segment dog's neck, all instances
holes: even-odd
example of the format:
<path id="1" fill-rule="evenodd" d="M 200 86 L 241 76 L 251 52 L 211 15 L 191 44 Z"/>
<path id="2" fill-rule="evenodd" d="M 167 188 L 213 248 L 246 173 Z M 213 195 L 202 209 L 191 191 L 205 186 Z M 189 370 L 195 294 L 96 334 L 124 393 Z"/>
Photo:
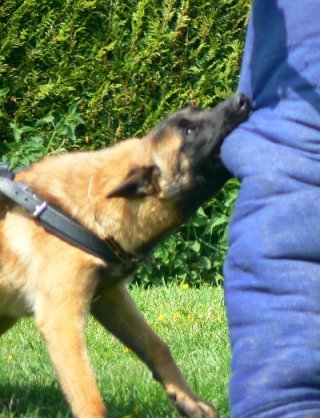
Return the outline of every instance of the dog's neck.
<path id="1" fill-rule="evenodd" d="M 102 239 L 106 239 L 111 237 L 119 243 L 125 251 L 135 254 L 149 250 L 154 242 L 179 223 L 178 215 L 173 217 L 172 203 L 155 197 L 149 197 L 145 199 L 142 206 L 140 199 L 106 198 L 111 188 L 116 187 L 128 168 L 122 163 L 120 172 L 116 146 L 107 150 L 85 153 L 72 153 L 47 158 L 43 170 L 41 161 L 29 169 L 17 175 L 17 180 L 26 182 L 41 197 L 49 203 L 54 205 L 62 210 Z M 128 147 L 127 160 L 132 164 L 132 155 L 133 149 L 141 144 L 140 140 L 133 140 L 132 147 Z M 125 153 L 125 146 L 118 144 L 122 155 Z"/>

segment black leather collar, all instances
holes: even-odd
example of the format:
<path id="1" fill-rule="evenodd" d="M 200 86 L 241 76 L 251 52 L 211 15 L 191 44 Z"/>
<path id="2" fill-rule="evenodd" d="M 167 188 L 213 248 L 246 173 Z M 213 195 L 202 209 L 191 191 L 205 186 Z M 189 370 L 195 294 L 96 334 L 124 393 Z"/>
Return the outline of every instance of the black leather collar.
<path id="1" fill-rule="evenodd" d="M 109 263 L 116 264 L 120 263 L 132 268 L 137 267 L 141 262 L 145 261 L 146 256 L 136 256 L 126 252 L 112 237 L 103 240 L 57 208 L 49 204 L 36 195 L 29 187 L 28 185 L 22 182 L 14 182 L 15 172 L 8 169 L 7 163 L 0 163 L 0 192 L 16 203 L 24 207 L 35 220 L 39 221 L 46 230 L 62 239 L 86 252 L 91 254 Z"/>

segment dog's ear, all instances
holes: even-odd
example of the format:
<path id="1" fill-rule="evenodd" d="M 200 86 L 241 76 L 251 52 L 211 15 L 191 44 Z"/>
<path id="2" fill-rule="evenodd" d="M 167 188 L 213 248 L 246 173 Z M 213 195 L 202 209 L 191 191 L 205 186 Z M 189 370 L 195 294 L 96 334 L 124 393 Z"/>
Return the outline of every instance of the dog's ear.
<path id="1" fill-rule="evenodd" d="M 158 166 L 154 165 L 144 166 L 136 167 L 130 170 L 128 174 L 119 185 L 112 191 L 107 195 L 108 198 L 119 197 L 124 197 L 122 198 L 145 196 L 155 194 L 160 191 L 159 184 L 160 170 Z"/>

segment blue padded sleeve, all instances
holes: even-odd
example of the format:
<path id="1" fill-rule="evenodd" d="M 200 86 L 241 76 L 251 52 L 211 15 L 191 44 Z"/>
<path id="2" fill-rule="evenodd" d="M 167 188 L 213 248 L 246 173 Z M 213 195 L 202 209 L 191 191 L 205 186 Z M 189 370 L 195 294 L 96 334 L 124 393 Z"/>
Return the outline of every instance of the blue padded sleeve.
<path id="1" fill-rule="evenodd" d="M 320 418 L 320 0 L 254 0 L 244 53 L 239 90 L 253 100 L 254 111 L 249 120 L 233 132 L 225 141 L 222 150 L 224 164 L 241 180 L 241 188 L 230 226 L 228 256 L 224 266 L 226 300 L 232 350 L 232 374 L 230 384 L 230 401 L 233 418 Z"/>

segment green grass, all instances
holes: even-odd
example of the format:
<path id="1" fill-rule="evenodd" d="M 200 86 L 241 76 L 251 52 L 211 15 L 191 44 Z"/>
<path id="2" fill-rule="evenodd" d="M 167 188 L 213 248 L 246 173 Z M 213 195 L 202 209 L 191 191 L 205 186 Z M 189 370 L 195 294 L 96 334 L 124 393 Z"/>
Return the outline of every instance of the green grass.
<path id="1" fill-rule="evenodd" d="M 227 394 L 230 354 L 224 308 L 223 289 L 206 286 L 196 289 L 175 286 L 151 288 L 146 290 L 133 286 L 132 294 L 151 325 L 171 347 L 172 352 L 190 383 L 200 396 L 214 403 L 218 408 L 223 418 L 229 417 Z M 0 338 L 0 417 L 60 417 L 71 416 L 60 390 L 49 362 L 44 344 L 31 319 L 25 319 Z M 109 410 L 109 416 L 114 418 L 131 417 L 151 418 L 172 417 L 178 416 L 169 404 L 163 391 L 159 384 L 154 382 L 147 368 L 129 351 L 92 319 L 88 318 L 87 339 L 90 354 L 102 393 Z"/>

